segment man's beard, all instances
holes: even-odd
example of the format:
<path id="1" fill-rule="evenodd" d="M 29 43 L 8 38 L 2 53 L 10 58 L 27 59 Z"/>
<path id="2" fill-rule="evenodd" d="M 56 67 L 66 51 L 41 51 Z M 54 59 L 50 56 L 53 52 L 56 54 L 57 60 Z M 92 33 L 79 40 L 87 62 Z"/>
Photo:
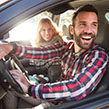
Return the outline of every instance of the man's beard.
<path id="1" fill-rule="evenodd" d="M 89 49 L 92 45 L 94 42 L 96 36 L 94 34 L 90 33 L 86 33 L 86 32 L 79 34 L 79 36 L 76 35 L 76 34 L 74 30 L 74 40 L 78 46 L 82 49 Z M 84 38 L 81 37 L 86 35 L 89 36 L 90 36 L 92 41 L 89 43 L 85 43 L 84 39 L 82 42 L 81 40 Z M 84 42 L 84 43 L 83 44 L 83 42 Z"/>

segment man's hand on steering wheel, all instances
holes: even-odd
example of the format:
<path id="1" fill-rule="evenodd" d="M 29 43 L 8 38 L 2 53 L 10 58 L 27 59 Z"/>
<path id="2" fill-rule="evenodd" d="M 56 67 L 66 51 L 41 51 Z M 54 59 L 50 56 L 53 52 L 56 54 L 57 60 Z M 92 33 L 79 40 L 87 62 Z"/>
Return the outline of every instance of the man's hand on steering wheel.
<path id="1" fill-rule="evenodd" d="M 6 78 L 7 83 L 9 83 L 18 92 L 23 94 L 25 90 L 24 91 L 22 90 L 22 86 L 20 86 L 21 85 L 21 82 L 19 86 L 19 83 L 18 82 L 16 82 L 16 80 L 15 80 L 16 78 L 14 78 L 5 64 L 5 61 L 3 59 L 0 60 L 0 73 L 1 73 L 1 75 L 3 75 L 4 78 Z M 15 63 L 17 65 L 17 67 L 19 67 L 20 70 L 20 67 L 19 66 L 21 66 L 20 64 L 22 63 L 17 62 L 18 61 L 18 59 L 17 60 L 15 60 Z M 14 56 L 13 54 L 12 58 L 15 57 L 16 59 L 17 57 Z M 17 64 L 19 64 L 18 66 Z M 6 85 L 6 83 L 4 85 Z M 17 73 L 18 73 L 18 70 Z M 22 69 L 22 68 L 21 68 Z M 21 72 L 22 73 L 22 72 Z M 22 74 L 23 75 L 23 74 Z M 27 75 L 27 74 L 26 74 Z M 9 86 L 10 87 L 10 86 Z M 23 87 L 24 87 L 24 86 Z"/>
<path id="2" fill-rule="evenodd" d="M 23 73 L 18 70 L 12 70 L 10 71 L 15 80 L 18 82 L 22 89 L 23 89 L 24 93 L 27 93 L 28 91 L 28 87 L 32 84 L 30 82 L 24 73 Z"/>

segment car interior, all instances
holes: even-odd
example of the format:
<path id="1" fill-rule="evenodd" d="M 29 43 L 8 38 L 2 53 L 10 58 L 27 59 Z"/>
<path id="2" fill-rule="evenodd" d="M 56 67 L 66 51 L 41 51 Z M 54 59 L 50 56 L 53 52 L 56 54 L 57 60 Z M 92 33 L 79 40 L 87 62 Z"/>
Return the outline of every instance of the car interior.
<path id="1" fill-rule="evenodd" d="M 105 48 L 106 51 L 109 52 L 109 38 L 108 34 L 109 28 L 109 1 L 107 0 L 79 0 L 75 1 L 69 0 L 69 2 L 67 2 L 67 1 L 44 10 L 44 11 L 40 12 L 43 13 L 47 13 L 45 12 L 50 13 L 52 19 L 57 25 L 57 26 L 61 25 L 61 30 L 63 33 L 65 37 L 63 39 L 66 41 L 73 41 L 73 37 L 70 32 L 69 30 L 69 26 L 72 24 L 71 19 L 69 22 L 67 21 L 69 20 L 65 21 L 69 23 L 61 23 L 63 24 L 62 25 L 60 24 L 61 20 L 60 19 L 62 14 L 69 10 L 73 10 L 73 11 L 79 7 L 80 6 L 86 4 L 92 4 L 97 8 L 99 15 L 99 29 L 98 36 L 94 42 L 100 45 Z M 92 94 L 91 94 L 87 97 L 82 100 L 74 102 L 70 101 L 65 103 L 54 106 L 53 108 L 55 109 L 59 108 L 58 109 L 78 108 L 76 109 L 83 108 L 88 108 L 88 106 L 96 105 L 100 103 L 101 103 L 101 105 L 105 102 L 105 98 L 109 95 L 109 78 L 108 80 L 109 74 L 109 66 L 108 64 L 107 69 L 102 79 L 95 90 L 94 90 Z M 0 87 L 0 108 L 2 109 L 2 99 L 5 95 L 6 93 L 7 87 L 4 87 L 4 84 L 1 84 Z M 24 64 L 22 61 L 22 59 L 19 59 L 21 63 L 22 63 L 24 68 L 32 75 L 31 72 L 36 72 L 34 68 L 34 66 L 28 66 L 28 64 L 26 60 Z M 7 40 L 10 36 L 9 32 L 6 31 L 5 34 L 1 35 L 2 37 L 0 38 L 2 42 L 3 41 L 7 41 Z M 19 40 L 21 41 L 16 41 L 17 44 L 26 45 L 32 46 L 31 42 L 25 41 L 23 41 Z M 37 12 L 34 18 L 40 14 L 41 13 L 39 12 Z M 2 81 L 3 77 L 2 79 L 0 75 L 0 81 Z M 95 105 L 95 102 L 97 99 L 98 101 Z M 72 11 L 69 16 L 71 17 L 72 13 Z M 66 16 L 62 18 L 64 18 L 67 19 Z M 15 24 L 13 27 L 14 27 L 17 25 Z M 34 15 L 33 13 L 32 17 L 33 19 L 33 15 Z M 21 100 L 19 103 L 22 102 Z M 11 31 L 10 29 L 9 31 Z M 3 38 L 4 36 L 4 40 Z M 109 99 L 108 97 L 107 99 Z M 107 101 L 106 102 L 107 104 Z"/>

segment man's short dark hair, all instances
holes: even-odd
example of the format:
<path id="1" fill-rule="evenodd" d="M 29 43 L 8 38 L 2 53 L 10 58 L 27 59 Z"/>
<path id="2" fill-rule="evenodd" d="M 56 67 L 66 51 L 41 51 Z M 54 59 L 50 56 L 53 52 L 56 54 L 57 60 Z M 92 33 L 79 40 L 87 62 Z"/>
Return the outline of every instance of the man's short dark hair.
<path id="1" fill-rule="evenodd" d="M 98 15 L 98 13 L 94 6 L 87 4 L 87 5 L 80 7 L 74 12 L 72 20 L 73 24 L 74 27 L 75 25 L 75 20 L 77 15 L 81 12 L 92 12 L 96 13 L 97 17 Z"/>

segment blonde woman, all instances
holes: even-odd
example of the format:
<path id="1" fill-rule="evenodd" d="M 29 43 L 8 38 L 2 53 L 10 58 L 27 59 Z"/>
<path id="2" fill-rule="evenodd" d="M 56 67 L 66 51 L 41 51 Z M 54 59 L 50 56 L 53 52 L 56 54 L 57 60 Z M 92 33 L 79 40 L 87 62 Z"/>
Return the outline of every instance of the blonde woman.
<path id="1" fill-rule="evenodd" d="M 43 18 L 41 19 L 40 19 L 37 29 L 37 31 L 35 43 L 37 47 L 44 46 L 50 46 L 56 43 L 62 43 L 63 42 L 62 37 L 57 30 L 53 22 L 51 22 L 53 21 L 48 18 Z"/>
<path id="2" fill-rule="evenodd" d="M 38 24 L 36 37 L 35 44 L 36 47 L 40 47 L 51 46 L 57 43 L 61 43 L 63 42 L 62 37 L 58 31 L 56 26 L 50 18 L 44 18 L 40 19 L 40 20 Z M 33 59 L 35 60 L 32 59 L 30 62 L 30 65 L 35 65 L 37 70 L 37 74 L 39 71 L 39 73 L 44 71 L 45 75 L 46 74 L 45 72 L 49 73 L 47 75 L 49 79 L 49 82 L 54 82 L 57 78 L 61 69 L 60 62 L 60 58 L 57 59 L 47 61 L 45 60 L 37 60 Z M 57 72 L 56 70 L 57 68 Z"/>

